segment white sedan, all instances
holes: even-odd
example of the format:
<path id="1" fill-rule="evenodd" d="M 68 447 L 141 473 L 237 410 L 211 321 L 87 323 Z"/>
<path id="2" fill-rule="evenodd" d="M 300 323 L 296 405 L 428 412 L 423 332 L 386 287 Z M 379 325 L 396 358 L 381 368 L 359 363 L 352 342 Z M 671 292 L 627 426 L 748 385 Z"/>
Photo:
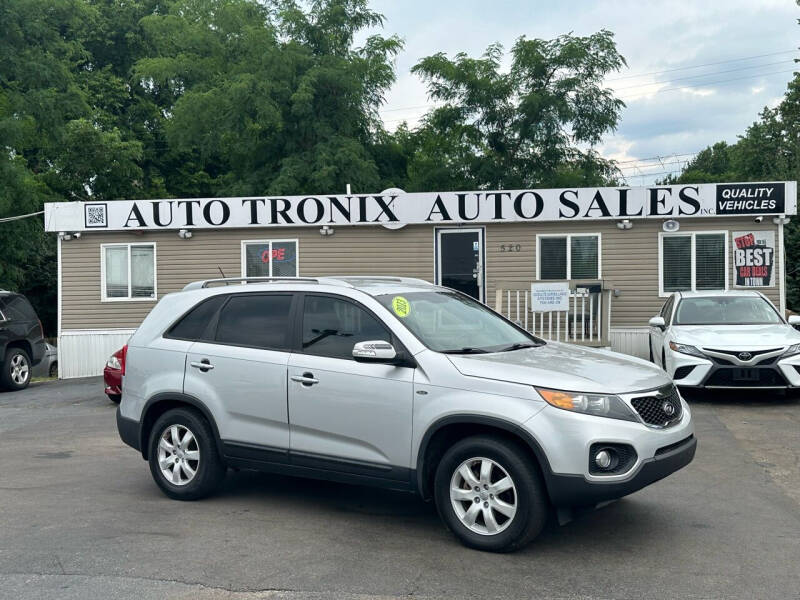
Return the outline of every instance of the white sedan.
<path id="1" fill-rule="evenodd" d="M 649 320 L 650 359 L 664 369 L 678 386 L 727 389 L 783 389 L 800 386 L 800 332 L 792 327 L 800 323 L 800 316 L 791 316 L 787 322 L 763 294 L 753 291 L 730 291 L 726 292 L 674 292 L 665 303 L 660 313 Z"/>

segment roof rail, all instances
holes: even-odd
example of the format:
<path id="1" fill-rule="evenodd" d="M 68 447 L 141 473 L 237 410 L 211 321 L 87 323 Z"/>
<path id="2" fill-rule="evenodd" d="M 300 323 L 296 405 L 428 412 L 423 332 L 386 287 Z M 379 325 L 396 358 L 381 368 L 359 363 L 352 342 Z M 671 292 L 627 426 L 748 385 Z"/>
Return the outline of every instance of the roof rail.
<path id="1" fill-rule="evenodd" d="M 183 287 L 183 291 L 206 288 L 210 287 L 214 284 L 220 284 L 229 285 L 233 283 L 257 283 L 288 282 L 321 283 L 320 278 L 292 277 L 241 277 L 237 278 L 217 278 L 192 282 Z"/>
<path id="2" fill-rule="evenodd" d="M 333 279 L 346 282 L 351 280 L 387 282 L 398 283 L 432 285 L 434 285 L 424 279 L 408 277 L 388 276 L 358 275 L 336 275 L 334 276 L 326 276 L 325 279 Z"/>

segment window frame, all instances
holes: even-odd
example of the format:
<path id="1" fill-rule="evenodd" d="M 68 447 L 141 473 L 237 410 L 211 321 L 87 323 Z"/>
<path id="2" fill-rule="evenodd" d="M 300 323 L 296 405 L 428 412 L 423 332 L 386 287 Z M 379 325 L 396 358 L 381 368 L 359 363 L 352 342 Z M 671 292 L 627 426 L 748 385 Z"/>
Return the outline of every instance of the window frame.
<path id="1" fill-rule="evenodd" d="M 556 233 L 536 234 L 536 281 L 563 281 L 559 279 L 541 279 L 541 247 L 540 240 L 543 238 L 566 238 L 566 281 L 572 280 L 571 265 L 571 239 L 574 237 L 596 237 L 598 258 L 597 267 L 597 277 L 589 280 L 598 280 L 602 279 L 602 232 L 597 232 L 575 233 Z"/>
<path id="2" fill-rule="evenodd" d="M 302 292 L 297 294 L 297 304 L 294 319 L 294 345 L 296 353 L 323 359 L 356 361 L 352 355 L 345 357 L 330 356 L 307 351 L 303 346 L 303 322 L 305 311 L 305 297 L 322 297 L 331 298 L 352 304 L 364 311 L 382 325 L 389 335 L 389 340 L 385 340 L 392 344 L 397 354 L 398 358 L 402 356 L 410 357 L 406 347 L 394 332 L 391 326 L 374 311 L 357 300 L 350 297 L 332 293 L 316 292 Z"/>
<path id="3" fill-rule="evenodd" d="M 697 291 L 696 284 L 696 235 L 724 235 L 723 249 L 724 261 L 724 288 L 717 290 L 700 290 L 703 291 L 728 291 L 730 278 L 729 273 L 730 263 L 729 230 L 702 230 L 696 231 L 659 232 L 658 243 L 658 255 L 659 297 L 666 297 L 677 292 L 687 291 Z M 691 288 L 686 290 L 679 290 L 665 291 L 664 286 L 663 241 L 665 237 L 687 237 L 688 235 L 691 240 L 690 250 L 691 272 Z"/>
<path id="4" fill-rule="evenodd" d="M 158 292 L 157 281 L 158 277 L 157 270 L 157 246 L 156 242 L 132 242 L 130 243 L 106 243 L 100 245 L 101 255 L 101 302 L 157 302 L 158 298 Z M 143 247 L 150 246 L 153 250 L 153 296 L 148 298 L 140 297 L 132 297 L 131 256 L 131 247 Z M 106 269 L 106 248 L 127 248 L 128 297 L 111 297 L 107 296 L 106 280 L 107 280 Z"/>
<path id="5" fill-rule="evenodd" d="M 296 251 L 295 260 L 296 269 L 294 277 L 299 277 L 300 272 L 299 257 L 299 238 L 281 238 L 271 239 L 263 239 L 241 240 L 240 261 L 240 276 L 244 278 L 248 277 L 247 273 L 246 250 L 247 244 L 269 244 L 270 256 L 272 251 L 272 244 L 277 243 L 294 242 Z M 265 277 L 274 277 L 273 272 L 273 264 L 270 257 L 269 270 L 270 274 Z"/>

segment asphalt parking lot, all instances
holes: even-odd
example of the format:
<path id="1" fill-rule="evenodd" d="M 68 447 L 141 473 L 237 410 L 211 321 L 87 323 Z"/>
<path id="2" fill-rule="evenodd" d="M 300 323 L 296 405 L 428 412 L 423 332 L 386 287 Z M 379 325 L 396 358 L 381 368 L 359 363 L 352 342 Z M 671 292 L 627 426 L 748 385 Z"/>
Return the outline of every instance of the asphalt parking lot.
<path id="1" fill-rule="evenodd" d="M 560 527 L 550 526 L 536 543 L 514 555 L 483 554 L 462 547 L 443 529 L 432 506 L 405 494 L 252 473 L 230 473 L 220 496 L 194 503 L 174 502 L 161 495 L 140 455 L 123 445 L 116 434 L 113 405 L 104 397 L 100 379 L 34 384 L 21 393 L 0 393 L 0 598 L 206 598 L 242 599 L 463 597 L 480 598 L 800 598 L 800 403 L 797 399 L 703 398 L 692 401 L 699 444 L 696 460 L 684 470 L 638 493 Z"/>

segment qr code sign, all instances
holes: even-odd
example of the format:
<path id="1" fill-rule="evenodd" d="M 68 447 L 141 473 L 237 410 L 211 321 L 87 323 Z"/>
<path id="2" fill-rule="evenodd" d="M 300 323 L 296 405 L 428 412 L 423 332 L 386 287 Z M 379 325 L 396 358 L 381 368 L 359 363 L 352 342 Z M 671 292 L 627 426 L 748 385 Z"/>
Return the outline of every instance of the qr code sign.
<path id="1" fill-rule="evenodd" d="M 87 204 L 85 207 L 85 225 L 87 228 L 96 227 L 107 227 L 107 204 Z"/>

